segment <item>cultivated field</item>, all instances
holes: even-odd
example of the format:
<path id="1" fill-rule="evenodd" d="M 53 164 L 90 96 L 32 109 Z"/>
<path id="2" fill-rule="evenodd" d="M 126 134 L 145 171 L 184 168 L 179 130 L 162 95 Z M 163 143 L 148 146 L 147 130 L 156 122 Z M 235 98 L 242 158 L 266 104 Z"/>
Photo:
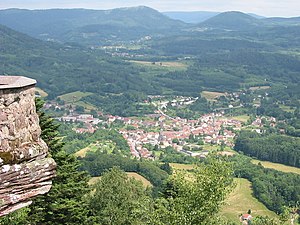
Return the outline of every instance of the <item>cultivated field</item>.
<path id="1" fill-rule="evenodd" d="M 186 69 L 188 65 L 184 63 L 176 61 L 170 62 L 156 62 L 144 61 L 130 60 L 132 61 L 128 61 L 130 62 L 142 65 L 150 66 L 155 67 L 164 67 L 177 68 Z"/>
<path id="2" fill-rule="evenodd" d="M 210 144 L 206 144 L 208 143 L 205 144 L 200 147 L 204 148 L 202 149 L 210 152 L 215 151 L 221 151 L 221 147 L 220 145 L 212 144 L 214 145 Z M 225 146 L 223 150 L 226 151 L 233 152 L 232 148 L 228 147 L 230 146 Z"/>
<path id="3" fill-rule="evenodd" d="M 275 163 L 270 162 L 266 161 L 252 160 L 252 163 L 256 164 L 260 163 L 266 168 L 274 169 L 280 171 L 288 173 L 295 173 L 300 175 L 300 168 L 293 167 L 284 165 L 283 164 Z"/>
<path id="4" fill-rule="evenodd" d="M 85 158 L 84 157 L 86 156 L 87 152 L 91 151 L 91 145 L 87 147 L 80 150 L 73 154 L 77 157 Z"/>

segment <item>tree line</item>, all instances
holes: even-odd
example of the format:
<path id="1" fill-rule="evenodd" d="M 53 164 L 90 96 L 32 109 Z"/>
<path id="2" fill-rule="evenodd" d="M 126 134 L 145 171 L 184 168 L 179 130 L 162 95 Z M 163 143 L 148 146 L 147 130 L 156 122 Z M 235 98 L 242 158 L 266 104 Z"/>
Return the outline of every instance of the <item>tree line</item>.
<path id="1" fill-rule="evenodd" d="M 300 138 L 292 137 L 284 135 L 276 134 L 265 135 L 261 135 L 255 132 L 243 131 L 238 136 L 235 141 L 235 147 L 234 147 L 236 151 L 242 152 L 246 155 L 262 160 L 269 161 L 277 163 L 280 163 L 291 166 L 300 167 Z"/>
<path id="2" fill-rule="evenodd" d="M 235 176 L 241 178 L 245 178 L 251 181 L 255 197 L 260 201 L 266 205 L 269 209 L 277 213 L 283 213 L 286 206 L 298 207 L 298 203 L 300 200 L 300 175 L 291 173 L 286 173 L 282 172 L 272 169 L 267 169 L 260 165 L 256 165 L 251 162 L 251 158 L 240 155 L 239 157 L 238 155 L 230 159 L 234 164 L 234 170 Z"/>

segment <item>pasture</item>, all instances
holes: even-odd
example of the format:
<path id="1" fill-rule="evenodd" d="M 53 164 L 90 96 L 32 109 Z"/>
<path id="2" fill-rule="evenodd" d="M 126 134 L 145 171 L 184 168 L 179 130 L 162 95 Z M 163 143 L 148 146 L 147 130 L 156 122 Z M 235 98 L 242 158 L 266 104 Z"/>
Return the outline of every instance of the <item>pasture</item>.
<path id="1" fill-rule="evenodd" d="M 299 174 L 300 176 L 300 168 L 289 166 L 284 165 L 282 164 L 265 161 L 253 160 L 252 159 L 252 163 L 257 165 L 257 164 L 261 163 L 263 167 L 277 170 L 283 172 L 288 173 L 292 173 Z"/>

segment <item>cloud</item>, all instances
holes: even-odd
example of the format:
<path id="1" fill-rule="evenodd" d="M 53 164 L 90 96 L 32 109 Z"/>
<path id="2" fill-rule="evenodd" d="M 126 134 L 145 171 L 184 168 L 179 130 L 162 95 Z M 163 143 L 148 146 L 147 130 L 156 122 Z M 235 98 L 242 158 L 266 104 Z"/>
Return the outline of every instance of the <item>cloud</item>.
<path id="1" fill-rule="evenodd" d="M 79 8 L 102 9 L 108 9 L 122 7 L 128 7 L 141 5 L 145 5 L 156 9 L 160 11 L 239 11 L 256 13 L 261 15 L 270 16 L 285 16 L 289 17 L 294 16 L 300 16 L 299 10 L 300 6 L 300 0 L 286 0 L 282 1 L 274 0 L 190 0 L 186 1 L 182 0 L 143 0 L 145 1 L 137 0 L 93 0 L 0 0 L 0 8 L 27 8 L 31 9 L 58 8 Z"/>

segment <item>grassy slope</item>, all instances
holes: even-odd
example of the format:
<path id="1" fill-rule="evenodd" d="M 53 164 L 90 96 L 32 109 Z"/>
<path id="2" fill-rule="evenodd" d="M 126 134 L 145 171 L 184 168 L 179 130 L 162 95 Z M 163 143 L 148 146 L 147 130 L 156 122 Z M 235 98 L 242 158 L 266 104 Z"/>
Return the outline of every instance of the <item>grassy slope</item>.
<path id="1" fill-rule="evenodd" d="M 194 168 L 194 165 L 188 164 L 171 163 L 170 164 L 173 169 L 184 170 L 190 170 Z"/>
<path id="2" fill-rule="evenodd" d="M 300 168 L 293 167 L 284 165 L 283 164 L 275 163 L 270 162 L 266 161 L 252 160 L 252 163 L 257 164 L 260 162 L 265 168 L 275 169 L 276 170 L 288 173 L 295 173 L 300 175 Z"/>
<path id="3" fill-rule="evenodd" d="M 147 179 L 140 175 L 134 172 L 127 172 L 127 175 L 130 177 L 132 177 L 138 180 L 142 181 L 142 182 L 145 188 L 146 187 L 151 187 L 152 185 Z"/>
<path id="4" fill-rule="evenodd" d="M 152 187 L 152 184 L 147 179 L 140 175 L 136 173 L 132 172 L 127 172 L 126 175 L 127 173 L 128 177 L 131 177 L 141 181 L 143 183 L 144 187 Z M 89 180 L 88 184 L 89 182 L 89 185 L 93 185 L 94 184 L 100 179 L 102 178 L 100 177 L 93 177 Z"/>
<path id="5" fill-rule="evenodd" d="M 115 147 L 115 144 L 110 141 L 100 141 L 102 142 L 97 141 L 96 143 L 92 143 L 88 146 L 80 150 L 73 154 L 77 157 L 81 157 L 84 158 L 86 156 L 87 152 L 92 151 L 94 152 L 98 150 L 98 149 L 105 150 L 109 153 L 111 153 Z"/>
<path id="6" fill-rule="evenodd" d="M 69 93 L 59 96 L 59 98 L 60 98 L 67 103 L 71 103 L 75 102 L 80 101 L 81 98 L 91 95 L 93 93 L 85 92 L 76 91 L 76 92 Z"/>
<path id="7" fill-rule="evenodd" d="M 228 197 L 221 211 L 221 215 L 232 221 L 239 222 L 239 218 L 238 216 L 242 213 L 246 213 L 251 208 L 253 216 L 260 215 L 264 215 L 272 217 L 276 217 L 275 213 L 267 209 L 266 206 L 253 196 L 253 192 L 251 186 L 251 182 L 245 179 L 237 178 L 235 179 L 236 187 Z M 186 170 L 193 169 L 194 165 L 171 163 L 172 168 L 180 170 L 184 169 Z"/>
<path id="8" fill-rule="evenodd" d="M 214 92 L 206 91 L 202 91 L 201 94 L 201 96 L 205 98 L 209 101 L 215 101 L 215 99 L 221 96 L 223 96 L 226 94 L 222 92 Z"/>
<path id="9" fill-rule="evenodd" d="M 41 97 L 47 97 L 48 95 L 48 93 L 47 93 L 43 90 L 37 87 L 35 87 L 35 91 L 39 93 Z"/>
<path id="10" fill-rule="evenodd" d="M 81 106 L 88 110 L 96 110 L 96 107 L 93 105 L 89 103 L 80 100 L 84 97 L 92 95 L 94 93 L 87 92 L 83 92 L 77 91 L 75 92 L 68 93 L 60 96 L 57 96 L 62 100 L 66 102 L 68 104 L 72 104 L 76 106 Z"/>
<path id="11" fill-rule="evenodd" d="M 86 155 L 89 150 L 90 152 L 90 146 L 87 147 L 80 150 L 73 154 L 77 157 L 79 157 L 84 158 Z"/>
<path id="12" fill-rule="evenodd" d="M 272 217 L 276 217 L 275 213 L 267 209 L 265 205 L 260 202 L 254 197 L 253 196 L 253 192 L 251 187 L 251 183 L 248 180 L 239 178 L 235 179 L 236 185 L 235 189 L 233 191 L 229 196 L 224 205 L 221 211 L 221 214 L 227 218 L 233 221 L 238 222 L 239 220 L 239 215 L 242 213 L 246 213 L 250 209 L 252 210 L 252 214 L 254 217 L 258 215 L 266 215 Z"/>
<path id="13" fill-rule="evenodd" d="M 239 121 L 243 123 L 247 122 L 250 117 L 251 116 L 245 115 L 241 115 L 232 117 L 228 118 L 231 119 Z"/>

